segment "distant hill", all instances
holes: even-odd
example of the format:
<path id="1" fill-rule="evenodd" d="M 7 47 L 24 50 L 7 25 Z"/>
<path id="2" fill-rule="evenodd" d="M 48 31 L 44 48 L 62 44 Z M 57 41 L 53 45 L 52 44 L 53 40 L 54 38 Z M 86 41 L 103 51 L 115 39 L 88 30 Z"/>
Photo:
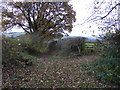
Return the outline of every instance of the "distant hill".
<path id="1" fill-rule="evenodd" d="M 102 40 L 100 38 L 91 36 L 64 36 L 60 39 L 68 38 L 81 37 L 87 38 L 85 40 L 85 41 L 90 42 L 94 42 L 98 40 Z"/>
<path id="2" fill-rule="evenodd" d="M 97 37 L 89 36 L 64 36 L 60 39 L 68 38 L 81 37 L 87 38 L 85 40 L 85 41 L 90 42 L 94 42 L 98 40 L 102 41 L 100 40 L 103 40 Z M 2 35 L 2 34 L 6 36 L 7 37 L 18 37 L 18 36 L 26 34 L 25 32 L 9 32 L 11 33 L 4 32 L 0 32 L 0 35 Z M 58 40 L 58 39 L 57 38 L 57 40 Z"/>
<path id="3" fill-rule="evenodd" d="M 4 32 L 0 32 L 0 35 L 2 35 L 2 34 L 6 36 L 7 37 L 18 37 L 18 36 L 26 34 L 25 32 L 8 32 L 10 33 Z"/>

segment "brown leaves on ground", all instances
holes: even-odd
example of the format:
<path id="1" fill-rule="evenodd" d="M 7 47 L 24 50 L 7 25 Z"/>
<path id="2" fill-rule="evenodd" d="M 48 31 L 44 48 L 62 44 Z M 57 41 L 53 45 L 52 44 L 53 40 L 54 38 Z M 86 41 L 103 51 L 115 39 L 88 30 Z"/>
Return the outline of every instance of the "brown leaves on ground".
<path id="1" fill-rule="evenodd" d="M 87 63 L 99 57 L 92 55 L 90 56 L 84 56 L 77 58 L 79 59 L 59 60 L 50 60 L 50 61 L 45 58 L 40 58 L 35 61 L 33 61 L 35 65 L 22 68 L 16 68 L 15 66 L 11 65 L 8 64 L 6 67 L 3 67 L 3 88 L 19 87 L 30 88 L 64 88 L 68 87 L 73 88 L 90 88 L 105 87 L 109 87 L 111 86 L 102 83 L 93 77 L 88 75 L 84 69 L 82 68 L 80 64 Z"/>

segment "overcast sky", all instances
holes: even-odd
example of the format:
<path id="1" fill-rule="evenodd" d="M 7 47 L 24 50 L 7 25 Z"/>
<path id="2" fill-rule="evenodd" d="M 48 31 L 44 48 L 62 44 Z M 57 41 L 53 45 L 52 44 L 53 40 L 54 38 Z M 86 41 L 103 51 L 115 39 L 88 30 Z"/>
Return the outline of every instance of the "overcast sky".
<path id="1" fill-rule="evenodd" d="M 75 21 L 74 26 L 72 32 L 68 35 L 73 36 L 88 36 L 95 35 L 99 35 L 99 33 L 96 25 L 90 23 L 86 23 L 82 25 L 79 25 L 84 22 L 84 20 L 88 18 L 92 13 L 92 10 L 93 6 L 92 8 L 93 2 L 96 0 L 71 0 L 70 4 L 74 5 L 73 6 L 73 8 L 76 12 L 76 23 Z M 14 28 L 13 30 L 14 32 L 18 31 L 18 29 Z M 21 30 L 23 29 L 19 30 L 19 31 L 23 31 Z"/>
<path id="2" fill-rule="evenodd" d="M 76 12 L 76 22 L 73 24 L 75 25 L 72 32 L 70 32 L 72 33 L 68 35 L 77 36 L 81 35 L 88 36 L 95 35 L 99 35 L 100 33 L 98 30 L 98 28 L 95 24 L 91 23 L 86 23 L 88 22 L 84 23 L 84 22 L 87 18 L 91 16 L 93 12 L 93 2 L 96 0 L 71 0 L 71 2 L 70 2 L 73 6 L 73 7 Z M 82 24 L 83 23 L 85 24 Z"/>

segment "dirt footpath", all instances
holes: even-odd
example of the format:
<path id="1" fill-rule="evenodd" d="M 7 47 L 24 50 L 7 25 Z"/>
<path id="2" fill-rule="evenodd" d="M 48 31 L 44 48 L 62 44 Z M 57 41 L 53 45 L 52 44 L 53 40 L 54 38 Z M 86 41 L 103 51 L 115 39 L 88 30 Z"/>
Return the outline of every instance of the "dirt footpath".
<path id="1" fill-rule="evenodd" d="M 24 68 L 6 67 L 3 68 L 3 88 L 21 87 L 26 88 L 97 88 L 110 87 L 112 86 L 108 85 L 102 83 L 98 80 L 92 76 L 89 76 L 86 72 L 81 66 L 81 64 L 86 63 L 90 64 L 89 63 L 89 62 L 94 60 L 98 58 L 98 56 L 92 55 L 90 56 L 82 56 L 76 59 L 69 59 L 65 60 L 61 58 L 62 59 L 53 60 L 49 60 L 47 59 L 51 57 L 50 56 L 48 57 L 45 56 L 36 60 L 34 60 L 34 64 L 33 66 Z"/>

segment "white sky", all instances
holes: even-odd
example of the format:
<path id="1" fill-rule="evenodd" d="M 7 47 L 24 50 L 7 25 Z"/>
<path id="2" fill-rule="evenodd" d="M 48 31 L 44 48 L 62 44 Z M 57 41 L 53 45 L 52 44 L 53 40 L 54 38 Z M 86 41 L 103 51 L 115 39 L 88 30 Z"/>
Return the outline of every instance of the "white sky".
<path id="1" fill-rule="evenodd" d="M 88 36 L 95 35 L 99 35 L 100 32 L 98 32 L 97 26 L 93 24 L 89 23 L 84 23 L 86 24 L 81 25 L 84 21 L 85 20 L 91 15 L 92 15 L 92 10 L 93 6 L 92 8 L 93 2 L 96 0 L 71 0 L 71 2 L 70 2 L 73 6 L 73 8 L 76 12 L 76 21 L 74 25 L 75 25 L 72 32 L 70 32 L 72 33 L 68 35 L 75 36 L 80 36 L 78 35 Z"/>
<path id="2" fill-rule="evenodd" d="M 92 9 L 89 9 L 91 8 L 89 7 L 94 8 L 90 6 L 93 4 L 94 0 L 71 0 L 71 2 L 70 2 L 73 6 L 73 8 L 76 12 L 76 23 L 75 21 L 74 26 L 72 32 L 68 35 L 73 36 L 88 36 L 95 35 L 99 35 L 99 33 L 96 25 L 94 25 L 90 23 L 86 23 L 82 25 L 77 25 L 83 23 L 85 19 L 87 19 L 92 13 Z M 20 29 L 17 29 L 15 27 L 12 31 L 16 32 L 20 32 L 24 30 Z M 88 27 L 92 26 L 91 27 L 91 28 Z M 93 32 L 94 29 L 94 34 Z"/>

